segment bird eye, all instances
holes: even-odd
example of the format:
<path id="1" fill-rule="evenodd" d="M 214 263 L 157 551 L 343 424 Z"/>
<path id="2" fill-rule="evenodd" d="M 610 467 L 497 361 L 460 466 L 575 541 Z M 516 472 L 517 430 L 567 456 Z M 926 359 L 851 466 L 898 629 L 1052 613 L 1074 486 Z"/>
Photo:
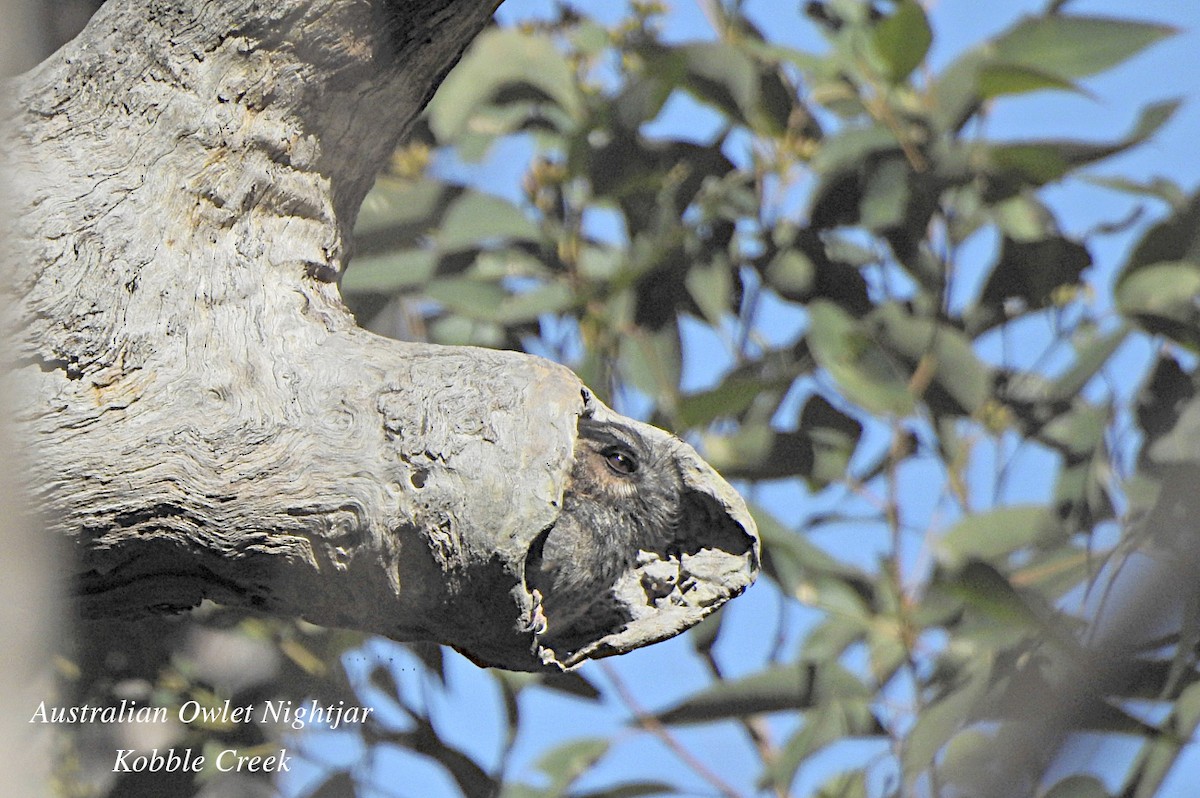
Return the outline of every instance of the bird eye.
<path id="1" fill-rule="evenodd" d="M 606 450 L 602 453 L 606 463 L 613 472 L 620 475 L 630 475 L 638 470 L 638 463 L 635 457 L 629 452 L 623 449 L 613 447 Z"/>

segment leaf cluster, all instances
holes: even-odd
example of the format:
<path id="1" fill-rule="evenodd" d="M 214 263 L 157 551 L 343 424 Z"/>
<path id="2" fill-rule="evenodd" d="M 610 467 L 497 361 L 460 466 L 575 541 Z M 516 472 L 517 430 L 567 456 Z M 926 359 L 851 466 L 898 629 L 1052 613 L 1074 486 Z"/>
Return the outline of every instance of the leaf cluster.
<path id="1" fill-rule="evenodd" d="M 823 751 L 852 739 L 869 752 L 813 795 L 962 795 L 1000 768 L 1014 796 L 1152 795 L 1195 730 L 1197 614 L 1163 607 L 1159 626 L 1103 655 L 1129 662 L 1137 678 L 1099 689 L 1063 734 L 1120 734 L 1137 741 L 1138 753 L 1117 772 L 1046 770 L 1062 737 L 1029 760 L 996 763 L 988 753 L 1029 708 L 1051 703 L 1064 685 L 1087 680 L 1098 611 L 1120 600 L 1122 572 L 1148 547 L 1179 545 L 1151 524 L 1170 470 L 1197 467 L 1196 352 L 1200 345 L 1200 199 L 1170 182 L 1087 178 L 1088 167 L 1149 140 L 1173 116 L 1175 101 L 1147 104 L 1127 133 L 1115 139 L 991 139 L 986 122 L 993 107 L 1036 91 L 1089 95 L 1086 79 L 1117 67 L 1174 31 L 1162 24 L 1070 14 L 1056 2 L 933 70 L 927 61 L 937 35 L 921 3 L 806 2 L 802 21 L 821 46 L 802 51 L 758 24 L 740 2 L 705 3 L 713 37 L 680 43 L 665 37 L 660 5 L 635 2 L 628 17 L 607 25 L 573 7 L 519 28 L 493 28 L 480 37 L 431 102 L 423 123 L 369 196 L 358 221 L 358 255 L 341 288 L 364 322 L 378 330 L 445 343 L 522 348 L 567 362 L 609 400 L 697 442 L 713 466 L 745 487 L 763 535 L 765 572 L 784 607 L 806 608 L 807 627 L 757 631 L 780 642 L 743 677 L 728 677 L 736 634 L 718 617 L 691 635 L 693 654 L 710 673 L 710 685 L 672 706 L 648 712 L 627 704 L 634 728 L 673 745 L 683 727 L 721 723 L 761 764 L 752 788 L 783 797 Z M 581 787 L 613 743 L 605 737 L 568 741 L 540 758 L 534 784 L 449 754 L 430 727 L 397 741 L 442 763 L 466 795 L 551 796 L 672 794 L 684 788 L 670 778 Z M 1093 191 L 1121 191 L 1139 203 L 1139 215 L 1083 234 L 1065 231 L 1046 188 L 1090 179 Z M 520 186 L 498 187 L 450 176 L 515 152 L 522 155 Z M 1108 284 L 1098 279 L 1097 241 L 1136 228 L 1139 238 Z M 520 732 L 520 696 L 544 688 L 497 675 L 508 709 L 509 742 Z M 685 767 L 725 795 L 742 789 L 684 757 Z M 1129 351 L 1150 341 L 1156 349 L 1149 365 L 1131 365 Z M 879 550 L 874 557 L 846 556 L 858 540 Z M 1163 710 L 1148 722 L 1136 702 L 1150 702 Z"/>

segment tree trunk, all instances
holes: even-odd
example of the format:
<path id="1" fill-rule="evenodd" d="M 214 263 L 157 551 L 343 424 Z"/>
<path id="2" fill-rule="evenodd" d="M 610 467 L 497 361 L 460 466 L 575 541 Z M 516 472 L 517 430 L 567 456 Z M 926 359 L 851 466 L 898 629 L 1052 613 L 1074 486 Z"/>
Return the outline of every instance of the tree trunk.
<path id="1" fill-rule="evenodd" d="M 434 640 L 456 646 L 479 662 L 520 669 L 560 666 L 654 642 L 690 626 L 749 584 L 758 567 L 756 532 L 742 501 L 692 450 L 660 431 L 614 415 L 560 365 L 522 354 L 391 341 L 357 329 L 337 292 L 357 211 L 376 173 L 468 41 L 487 23 L 495 3 L 467 0 L 398 3 L 393 0 L 158 0 L 109 0 L 79 37 L 18 81 L 6 137 L 6 157 L 18 219 L 9 246 L 11 296 L 4 325 L 18 362 L 17 424 L 33 463 L 28 486 L 47 530 L 76 542 L 79 609 L 92 616 L 180 610 L 206 599 L 414 640 Z M 611 595 L 619 614 L 546 637 L 539 592 L 528 589 L 524 573 L 570 500 L 578 418 L 628 426 L 663 453 L 683 483 L 681 522 L 631 553 Z"/>

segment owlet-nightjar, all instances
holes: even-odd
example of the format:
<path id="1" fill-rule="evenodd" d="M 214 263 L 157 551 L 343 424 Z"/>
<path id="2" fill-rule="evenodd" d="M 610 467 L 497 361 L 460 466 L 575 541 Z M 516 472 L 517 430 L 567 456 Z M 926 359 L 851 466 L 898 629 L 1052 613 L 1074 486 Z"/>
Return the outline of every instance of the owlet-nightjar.
<path id="1" fill-rule="evenodd" d="M 535 544 L 527 563 L 526 584 L 541 597 L 546 636 L 553 637 L 593 627 L 583 616 L 608 596 L 618 577 L 634 563 L 639 549 L 664 548 L 673 540 L 682 512 L 683 484 L 667 442 L 652 445 L 631 428 L 617 423 L 580 418 L 571 474 L 565 489 L 561 513 L 542 541 L 540 552 Z"/>

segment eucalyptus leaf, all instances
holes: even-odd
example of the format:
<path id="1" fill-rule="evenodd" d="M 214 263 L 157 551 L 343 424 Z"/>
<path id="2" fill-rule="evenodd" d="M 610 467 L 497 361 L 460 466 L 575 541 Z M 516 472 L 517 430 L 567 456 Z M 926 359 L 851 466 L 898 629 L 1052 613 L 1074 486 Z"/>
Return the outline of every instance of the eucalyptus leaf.
<path id="1" fill-rule="evenodd" d="M 959 567 L 971 560 L 981 559 L 991 561 L 1001 560 L 1016 551 L 1034 544 L 1044 533 L 1044 529 L 1051 521 L 1046 508 L 1040 505 L 1026 505 L 1000 508 L 981 514 L 970 515 L 958 523 L 938 541 L 937 547 L 940 559 L 955 567 Z"/>
<path id="2" fill-rule="evenodd" d="M 812 465 L 809 474 L 811 481 L 819 485 L 840 481 L 846 477 L 850 463 L 863 431 L 863 425 L 857 420 L 839 410 L 819 395 L 814 395 L 806 401 L 799 419 L 799 427 L 811 442 Z"/>
<path id="3" fill-rule="evenodd" d="M 607 753 L 611 745 L 611 740 L 596 737 L 573 740 L 555 747 L 542 755 L 537 762 L 537 768 L 551 778 L 547 795 L 554 796 L 560 795 Z"/>
<path id="4" fill-rule="evenodd" d="M 736 417 L 742 413 L 765 391 L 778 386 L 770 386 L 763 380 L 757 377 L 734 374 L 727 377 L 712 389 L 686 395 L 681 398 L 676 408 L 676 417 L 680 425 L 686 428 L 701 427 L 721 417 Z"/>
<path id="5" fill-rule="evenodd" d="M 511 85 L 534 87 L 573 117 L 582 111 L 582 103 L 570 64 L 547 35 L 510 29 L 494 28 L 480 34 L 464 56 L 456 69 L 449 73 L 430 103 L 428 111 L 430 126 L 440 141 L 449 141 L 466 130 L 472 116 L 481 106 L 495 101 L 502 90 Z"/>
<path id="6" fill-rule="evenodd" d="M 610 787 L 582 792 L 571 792 L 571 798 L 640 798 L 644 796 L 657 796 L 682 794 L 675 786 L 661 781 L 634 781 L 623 783 Z"/>
<path id="7" fill-rule="evenodd" d="M 706 458 L 728 478 L 764 480 L 811 474 L 814 463 L 813 443 L 807 434 L 800 432 L 778 432 L 763 424 L 744 426 L 734 434 L 726 436 L 710 436 L 705 439 Z"/>
<path id="8" fill-rule="evenodd" d="M 877 342 L 912 365 L 913 370 L 923 367 L 925 384 L 924 399 L 935 413 L 970 414 L 979 411 L 990 396 L 993 379 L 991 371 L 976 355 L 969 339 L 952 326 L 905 312 L 898 303 L 887 303 L 879 306 L 868 319 Z"/>
<path id="9" fill-rule="evenodd" d="M 767 774 L 769 782 L 785 789 L 792 782 L 797 771 L 816 754 L 840 740 L 848 738 L 866 738 L 882 733 L 882 727 L 870 709 L 868 701 L 861 699 L 831 700 L 819 704 L 805 713 L 805 723 L 784 744 L 781 750 L 768 767 Z"/>
<path id="10" fill-rule="evenodd" d="M 812 798 L 865 798 L 869 795 L 868 788 L 867 774 L 863 771 L 851 771 L 837 774 L 825 781 L 818 789 Z"/>
<path id="11" fill-rule="evenodd" d="M 924 708 L 911 732 L 907 735 L 902 754 L 903 780 L 910 785 L 930 766 L 940 750 L 970 719 L 985 694 L 991 669 L 988 663 L 979 661 L 966 668 L 963 680 L 947 687 L 942 696 Z"/>
<path id="12" fill-rule="evenodd" d="M 1073 775 L 1063 779 L 1052 786 L 1043 794 L 1042 798 L 1111 798 L 1111 795 L 1100 780 L 1092 776 Z"/>
<path id="13" fill-rule="evenodd" d="M 1178 32 L 1174 27 L 1125 19 L 1055 14 L 1051 15 L 1026 17 L 994 40 L 989 47 L 995 62 L 1031 67 L 1070 80 L 1087 77 L 1115 67 L 1155 43 Z"/>
<path id="14" fill-rule="evenodd" d="M 915 400 L 908 387 L 909 373 L 900 363 L 881 349 L 869 333 L 869 329 L 831 302 L 820 300 L 810 303 L 809 310 L 811 324 L 808 336 L 809 345 L 816 361 L 832 377 L 846 397 L 870 412 L 893 415 L 907 415 L 915 409 Z"/>
<path id="15" fill-rule="evenodd" d="M 380 255 L 355 257 L 341 283 L 342 290 L 348 294 L 372 292 L 390 293 L 426 285 L 436 272 L 438 261 L 436 253 L 428 249 L 403 249 Z"/>
<path id="16" fill-rule="evenodd" d="M 905 80 L 913 70 L 922 63 L 933 41 L 933 35 L 923 7 L 914 0 L 903 0 L 897 3 L 892 14 L 876 24 L 873 29 L 871 39 L 874 51 L 884 63 L 886 76 L 893 84 Z"/>
<path id="17" fill-rule="evenodd" d="M 402 239 L 411 239 L 432 229 L 451 200 L 462 192 L 460 188 L 429 179 L 414 180 L 381 174 L 363 201 L 356 219 L 355 235 L 361 237 L 385 230 Z"/>
<path id="18" fill-rule="evenodd" d="M 1010 63 L 999 63 L 981 67 L 978 77 L 978 94 L 980 99 L 988 99 L 1006 95 L 1020 94 L 1042 90 L 1060 90 L 1083 94 L 1087 94 L 1079 85 L 1059 75 L 1039 68 Z"/>
<path id="19" fill-rule="evenodd" d="M 1173 27 L 1128 20 L 1056 14 L 1027 16 L 998 36 L 959 56 L 937 78 L 932 92 L 937 104 L 932 118 L 939 129 L 958 131 L 988 97 L 1014 90 L 1074 87 L 1074 81 L 1115 67 L 1151 45 L 1176 32 Z"/>
<path id="20" fill-rule="evenodd" d="M 665 402 L 673 403 L 677 394 L 681 372 L 680 342 L 677 324 L 670 324 L 657 332 L 641 329 L 621 339 L 619 361 L 622 374 L 629 383 L 648 395 L 656 397 Z"/>
<path id="21" fill-rule="evenodd" d="M 1105 144 L 1066 140 L 1022 142 L 993 145 L 986 151 L 994 171 L 1009 178 L 1017 174 L 1030 184 L 1038 186 L 1058 180 L 1079 167 L 1116 154 L 1144 142 L 1161 128 L 1171 117 L 1179 106 L 1179 101 L 1165 101 L 1144 107 L 1133 129 L 1124 138 Z"/>
<path id="22" fill-rule="evenodd" d="M 1135 319 L 1149 331 L 1164 334 L 1200 351 L 1200 306 L 1196 303 L 1200 293 L 1200 261 L 1175 261 L 1148 265 L 1122 277 L 1116 288 L 1117 305 L 1121 312 Z"/>
<path id="23" fill-rule="evenodd" d="M 851 700 L 866 702 L 870 695 L 869 689 L 849 671 L 836 663 L 799 663 L 771 667 L 751 675 L 714 684 L 692 695 L 668 709 L 656 714 L 658 721 L 674 725 L 711 722 L 755 713 L 804 709 L 823 703 Z"/>
<path id="24" fill-rule="evenodd" d="M 437 247 L 444 252 L 453 251 L 477 246 L 490 241 L 531 241 L 539 239 L 539 232 L 536 226 L 522 210 L 506 200 L 496 196 L 470 190 L 456 199 L 448 208 L 436 236 Z"/>

